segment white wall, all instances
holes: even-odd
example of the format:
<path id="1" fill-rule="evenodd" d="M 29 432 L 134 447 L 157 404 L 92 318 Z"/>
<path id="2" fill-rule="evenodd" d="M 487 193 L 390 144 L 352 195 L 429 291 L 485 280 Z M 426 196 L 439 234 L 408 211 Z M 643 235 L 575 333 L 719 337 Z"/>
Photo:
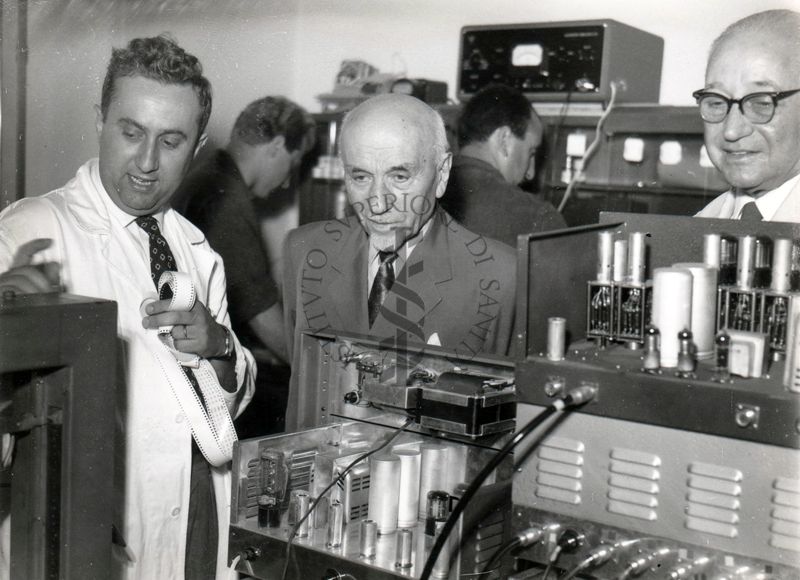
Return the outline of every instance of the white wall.
<path id="1" fill-rule="evenodd" d="M 122 46 L 132 37 L 170 31 L 185 48 L 199 56 L 214 87 L 214 110 L 208 130 L 213 143 L 224 144 L 236 115 L 248 102 L 266 94 L 284 94 L 312 111 L 320 110 L 316 95 L 331 91 L 342 59 L 364 59 L 385 72 L 405 72 L 408 76 L 447 81 L 452 99 L 455 95 L 460 28 L 464 25 L 612 18 L 662 36 L 665 40 L 661 104 L 691 104 L 690 92 L 702 85 L 705 57 L 711 41 L 727 24 L 749 13 L 769 8 L 790 7 L 800 10 L 799 0 L 528 0 L 29 0 L 29 33 L 26 195 L 36 195 L 65 183 L 83 161 L 96 154 L 93 105 L 99 101 L 102 79 L 112 46 Z"/>

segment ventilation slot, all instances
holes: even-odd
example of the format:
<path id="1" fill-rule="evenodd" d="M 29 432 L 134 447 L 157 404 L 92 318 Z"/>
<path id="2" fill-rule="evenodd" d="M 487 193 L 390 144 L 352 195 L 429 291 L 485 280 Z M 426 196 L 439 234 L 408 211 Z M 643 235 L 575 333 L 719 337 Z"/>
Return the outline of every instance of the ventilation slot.
<path id="1" fill-rule="evenodd" d="M 688 492 L 686 497 L 688 501 L 685 524 L 688 529 L 727 538 L 734 538 L 738 536 L 739 513 L 743 474 L 739 469 L 699 462 L 694 462 L 689 465 Z"/>
<path id="2" fill-rule="evenodd" d="M 574 505 L 581 504 L 581 495 L 585 445 L 580 441 L 559 437 L 551 437 L 543 442 L 538 452 L 538 465 L 536 495 L 541 498 Z"/>
<path id="3" fill-rule="evenodd" d="M 769 545 L 776 548 L 788 550 L 795 552 L 800 552 L 800 481 L 786 478 L 777 478 L 773 483 L 774 494 L 773 492 Z"/>
<path id="4" fill-rule="evenodd" d="M 658 502 L 661 459 L 657 456 L 649 453 L 634 450 L 621 448 L 613 448 L 610 453 L 608 503 L 606 508 L 609 512 L 648 521 L 655 521 L 658 516 Z"/>

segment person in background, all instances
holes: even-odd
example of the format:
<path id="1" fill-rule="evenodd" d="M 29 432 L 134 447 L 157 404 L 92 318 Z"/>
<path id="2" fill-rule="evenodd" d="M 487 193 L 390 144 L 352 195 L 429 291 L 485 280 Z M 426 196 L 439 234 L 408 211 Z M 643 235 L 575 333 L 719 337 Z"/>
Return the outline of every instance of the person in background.
<path id="1" fill-rule="evenodd" d="M 254 205 L 257 199 L 264 199 L 288 182 L 304 153 L 313 146 L 315 135 L 313 118 L 301 107 L 284 97 L 268 96 L 250 103 L 239 115 L 233 127 L 227 148 L 218 150 L 202 164 L 191 171 L 175 197 L 187 200 L 184 215 L 204 232 L 211 245 L 224 259 L 232 326 L 240 340 L 255 354 L 258 364 L 256 391 L 248 409 L 237 421 L 237 431 L 242 438 L 282 431 L 289 375 L 279 292 L 270 272 L 270 263 Z"/>
<path id="2" fill-rule="evenodd" d="M 344 168 L 346 196 L 355 217 L 310 223 L 289 233 L 284 254 L 283 294 L 287 342 L 293 363 L 287 418 L 287 430 L 316 425 L 319 411 L 312 399 L 316 385 L 300 385 L 301 334 L 305 331 L 343 331 L 370 335 L 387 345 L 438 345 L 449 349 L 459 356 L 471 357 L 481 353 L 509 354 L 514 324 L 515 258 L 513 248 L 469 231 L 439 207 L 437 201 L 445 192 L 451 161 L 444 124 L 440 116 L 425 103 L 408 95 L 390 94 L 370 98 L 348 113 L 341 126 L 339 149 Z"/>
<path id="3" fill-rule="evenodd" d="M 170 207 L 170 201 L 206 137 L 204 132 L 212 108 L 211 88 L 199 61 L 167 36 L 133 39 L 124 49 L 113 49 L 96 114 L 100 158 L 87 161 L 68 184 L 47 194 L 19 200 L 0 213 L 0 292 L 34 293 L 50 291 L 56 283 L 70 293 L 117 301 L 120 383 L 116 386 L 117 418 L 115 478 L 116 508 L 113 517 L 119 548 L 114 548 L 115 578 L 140 579 L 204 580 L 224 577 L 226 569 L 230 494 L 230 453 L 235 436 L 231 419 L 252 395 L 255 363 L 230 329 L 223 264 L 200 231 Z M 170 299 L 155 300 L 141 311 L 145 299 L 154 297 L 162 272 L 169 270 L 190 277 L 197 298 L 191 309 L 169 310 Z M 182 367 L 176 357 L 180 353 L 199 356 L 197 369 Z M 157 329 L 171 326 L 172 350 L 168 349 Z"/>
<path id="4" fill-rule="evenodd" d="M 732 188 L 713 200 L 696 215 L 702 217 L 733 219 L 761 219 L 771 221 L 800 222 L 800 58 L 800 13 L 789 10 L 769 10 L 748 16 L 730 25 L 712 44 L 706 72 L 705 87 L 694 93 L 704 122 L 705 143 L 710 158 Z"/>
<path id="5" fill-rule="evenodd" d="M 520 188 L 519 184 L 534 177 L 536 152 L 542 140 L 543 124 L 523 94 L 506 85 L 491 85 L 478 92 L 465 106 L 459 121 L 459 153 L 455 156 L 447 190 L 441 201 L 441 206 L 457 220 L 473 231 L 516 247 L 518 235 L 563 228 L 567 227 L 564 219 L 551 204 Z"/>

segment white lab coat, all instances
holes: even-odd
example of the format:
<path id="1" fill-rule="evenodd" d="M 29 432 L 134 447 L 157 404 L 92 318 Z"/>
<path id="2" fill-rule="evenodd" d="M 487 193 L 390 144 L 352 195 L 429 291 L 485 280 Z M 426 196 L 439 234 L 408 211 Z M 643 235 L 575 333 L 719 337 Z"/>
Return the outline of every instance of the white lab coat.
<path id="1" fill-rule="evenodd" d="M 736 219 L 736 194 L 731 189 L 721 194 L 713 200 L 695 215 L 699 217 L 729 219 Z M 780 205 L 773 216 L 764 217 L 766 221 L 776 221 L 794 223 L 800 223 L 800 181 L 797 181 L 788 194 L 786 198 Z M 773 192 L 769 192 L 764 195 L 770 196 Z"/>
<path id="2" fill-rule="evenodd" d="M 62 281 L 68 293 L 114 300 L 118 303 L 118 331 L 121 363 L 118 372 L 126 388 L 117 388 L 117 423 L 115 465 L 116 506 L 115 521 L 137 561 L 119 563 L 119 578 L 149 580 L 183 579 L 191 464 L 191 431 L 166 380 L 183 380 L 178 364 L 164 370 L 153 354 L 159 346 L 154 332 L 143 329 L 139 307 L 144 297 L 154 292 L 149 265 L 127 235 L 121 235 L 119 223 L 109 218 L 107 205 L 111 203 L 100 181 L 96 158 L 82 166 L 74 179 L 60 189 L 40 197 L 20 200 L 0 214 L 0 272 L 8 269 L 15 250 L 23 242 L 38 237 L 53 238 L 53 245 L 36 258 L 60 263 Z M 230 327 L 222 261 L 205 240 L 204 234 L 172 209 L 164 214 L 163 229 L 181 271 L 191 274 L 199 297 L 219 323 Z M 218 578 L 225 578 L 230 498 L 230 477 L 229 468 L 212 468 L 219 524 Z M 224 393 L 232 416 L 241 411 L 252 396 L 255 367 L 253 357 L 235 338 L 238 393 Z M 113 396 L 111 385 L 107 396 Z"/>

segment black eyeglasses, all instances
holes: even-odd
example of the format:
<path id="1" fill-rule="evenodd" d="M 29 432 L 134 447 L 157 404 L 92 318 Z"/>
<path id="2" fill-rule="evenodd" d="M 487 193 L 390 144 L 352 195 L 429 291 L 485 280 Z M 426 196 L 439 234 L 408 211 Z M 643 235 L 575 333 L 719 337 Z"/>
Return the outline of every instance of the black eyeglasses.
<path id="1" fill-rule="evenodd" d="M 778 102 L 783 99 L 800 92 L 800 88 L 791 90 L 776 92 L 758 92 L 749 94 L 739 99 L 731 99 L 715 92 L 703 89 L 696 91 L 692 94 L 700 108 L 700 113 L 703 120 L 710 123 L 720 123 L 727 117 L 733 104 L 737 104 L 744 117 L 753 123 L 760 124 L 768 123 L 773 118 Z"/>

